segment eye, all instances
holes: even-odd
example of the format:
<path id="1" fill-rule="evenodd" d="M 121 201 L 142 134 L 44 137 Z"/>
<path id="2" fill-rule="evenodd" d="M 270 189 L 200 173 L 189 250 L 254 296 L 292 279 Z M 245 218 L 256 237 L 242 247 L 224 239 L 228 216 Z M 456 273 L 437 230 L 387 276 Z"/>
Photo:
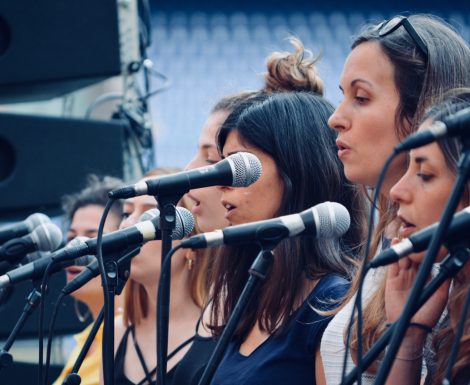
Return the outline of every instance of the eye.
<path id="1" fill-rule="evenodd" d="M 121 220 L 124 220 L 128 218 L 131 214 L 132 213 L 127 212 L 123 212 L 121 215 Z"/>
<path id="2" fill-rule="evenodd" d="M 433 177 L 433 175 L 432 174 L 428 174 L 421 172 L 419 172 L 416 174 L 418 178 L 420 178 L 423 182 L 427 182 L 431 180 Z"/>
<path id="3" fill-rule="evenodd" d="M 207 159 L 206 158 L 206 163 L 210 165 L 211 165 L 215 164 L 219 162 L 219 160 Z"/>
<path id="4" fill-rule="evenodd" d="M 354 100 L 355 99 L 359 104 L 365 104 L 369 99 L 367 97 L 361 96 L 355 96 Z"/>

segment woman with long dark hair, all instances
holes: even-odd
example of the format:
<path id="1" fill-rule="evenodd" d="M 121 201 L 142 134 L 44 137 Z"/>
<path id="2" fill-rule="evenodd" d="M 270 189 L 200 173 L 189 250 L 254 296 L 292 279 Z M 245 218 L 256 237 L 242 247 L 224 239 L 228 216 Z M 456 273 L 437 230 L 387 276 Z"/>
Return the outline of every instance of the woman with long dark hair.
<path id="1" fill-rule="evenodd" d="M 364 205 L 356 189 L 345 179 L 340 161 L 336 158 L 335 135 L 326 125 L 333 108 L 322 96 L 303 92 L 279 92 L 261 94 L 239 106 L 230 114 L 222 126 L 218 136 L 218 145 L 223 157 L 241 151 L 251 152 L 260 159 L 263 171 L 259 180 L 247 188 L 221 187 L 225 217 L 232 226 L 299 212 L 325 201 L 333 201 L 343 204 L 351 214 L 352 224 L 344 239 L 317 239 L 307 236 L 283 240 L 274 250 L 273 265 L 266 280 L 259 287 L 254 299 L 250 302 L 236 328 L 233 339 L 213 379 L 213 384 L 256 384 L 260 383 L 283 384 L 287 383 L 306 384 L 315 383 L 315 357 L 321 335 L 329 319 L 320 312 L 335 307 L 348 288 L 348 279 L 354 265 L 354 248 L 362 241 Z M 216 335 L 220 334 L 230 315 L 248 277 L 248 270 L 259 250 L 255 245 L 222 250 L 214 263 L 211 289 L 213 293 L 212 328 Z"/>

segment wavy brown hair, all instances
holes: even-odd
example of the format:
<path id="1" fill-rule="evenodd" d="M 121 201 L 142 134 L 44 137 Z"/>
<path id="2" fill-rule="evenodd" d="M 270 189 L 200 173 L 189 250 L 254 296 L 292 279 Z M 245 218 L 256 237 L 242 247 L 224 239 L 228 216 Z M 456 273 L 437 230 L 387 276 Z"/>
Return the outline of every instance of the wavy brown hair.
<path id="1" fill-rule="evenodd" d="M 124 290 L 124 306 L 123 321 L 125 325 L 138 325 L 142 319 L 148 317 L 149 303 L 148 295 L 143 285 L 130 278 L 129 278 Z M 204 250 L 196 250 L 195 256 L 189 278 L 190 282 L 190 295 L 195 304 L 202 308 L 207 301 L 208 293 L 208 282 L 207 277 L 209 273 L 211 264 L 209 254 Z M 143 178 L 169 174 L 175 173 L 182 170 L 178 168 L 166 167 L 152 170 L 146 173 Z M 183 207 L 190 209 L 192 204 L 189 199 L 184 196 L 177 205 Z M 198 234 L 197 226 L 190 235 Z"/>

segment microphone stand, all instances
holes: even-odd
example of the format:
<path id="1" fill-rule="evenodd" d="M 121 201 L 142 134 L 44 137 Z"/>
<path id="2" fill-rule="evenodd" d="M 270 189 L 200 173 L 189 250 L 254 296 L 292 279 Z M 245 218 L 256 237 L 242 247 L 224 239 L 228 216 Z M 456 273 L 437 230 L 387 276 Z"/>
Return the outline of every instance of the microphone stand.
<path id="1" fill-rule="evenodd" d="M 70 373 L 66 377 L 61 385 L 78 385 L 82 382 L 78 372 L 89 350 L 104 319 L 104 307 L 103 307 L 93 325 Z M 139 246 L 128 252 L 126 251 L 119 253 L 124 255 L 117 260 L 118 272 L 118 285 L 116 291 L 116 295 L 120 295 L 130 274 L 130 262 L 133 257 L 140 253 L 141 246 Z M 111 302 L 114 304 L 114 297 Z M 113 256 L 112 258 L 117 258 L 117 256 Z M 105 260 L 108 257 L 104 256 Z"/>
<path id="2" fill-rule="evenodd" d="M 418 272 L 406 304 L 397 322 L 397 326 L 377 375 L 375 384 L 380 385 L 384 384 L 390 371 L 397 353 L 407 329 L 422 290 L 430 273 L 437 254 L 445 236 L 447 230 L 467 184 L 470 171 L 470 143 L 463 142 L 462 154 L 459 161 L 458 168 L 459 171 L 457 177 L 443 213 L 440 220 L 440 223 L 433 236 L 427 252 Z"/>
<path id="3" fill-rule="evenodd" d="M 3 347 L 0 351 L 0 370 L 5 367 L 10 366 L 13 362 L 13 356 L 9 352 L 9 351 L 15 340 L 18 334 L 23 328 L 25 323 L 29 317 L 39 304 L 41 300 L 41 295 L 40 290 L 35 286 L 26 299 L 26 303 L 20 317 L 16 323 L 8 338 Z"/>
<path id="4" fill-rule="evenodd" d="M 81 381 L 81 377 L 79 376 L 78 372 L 95 338 L 98 331 L 102 324 L 104 317 L 104 308 L 102 308 L 97 318 L 94 322 L 93 326 L 89 333 L 85 342 L 78 356 L 70 373 L 66 377 L 62 383 L 62 385 L 80 385 Z"/>
<path id="5" fill-rule="evenodd" d="M 413 316 L 428 300 L 435 292 L 446 280 L 455 276 L 460 271 L 470 258 L 470 250 L 467 246 L 457 248 L 441 263 L 439 272 L 422 291 L 420 295 L 419 300 L 414 308 L 413 308 L 411 316 Z M 365 372 L 369 367 L 386 347 L 395 332 L 398 322 L 398 320 L 388 328 L 386 330 L 366 354 L 362 357 L 362 368 Z M 341 383 L 341 385 L 353 385 L 357 379 L 359 372 L 358 368 L 356 367 L 349 372 L 349 373 Z"/>
<path id="6" fill-rule="evenodd" d="M 158 294 L 163 300 L 157 304 L 156 315 L 157 323 L 156 327 L 157 333 L 156 347 L 157 361 L 157 383 L 160 385 L 166 385 L 168 341 L 169 317 L 170 293 L 171 274 L 166 274 L 161 271 L 159 288 L 163 292 Z M 156 197 L 160 210 L 160 226 L 162 242 L 161 267 L 163 266 L 166 256 L 172 248 L 172 233 L 176 225 L 176 205 L 186 191 L 174 192 L 173 195 L 160 195 Z"/>
<path id="7" fill-rule="evenodd" d="M 272 265 L 274 258 L 273 250 L 281 240 L 289 236 L 289 230 L 283 226 L 279 226 L 277 235 L 275 230 L 270 234 L 265 235 L 273 238 L 260 241 L 261 249 L 249 270 L 249 277 L 227 323 L 222 333 L 203 373 L 198 385 L 206 385 L 210 383 L 216 370 L 220 363 L 231 340 L 236 327 L 245 310 L 260 282 L 265 280 Z"/>

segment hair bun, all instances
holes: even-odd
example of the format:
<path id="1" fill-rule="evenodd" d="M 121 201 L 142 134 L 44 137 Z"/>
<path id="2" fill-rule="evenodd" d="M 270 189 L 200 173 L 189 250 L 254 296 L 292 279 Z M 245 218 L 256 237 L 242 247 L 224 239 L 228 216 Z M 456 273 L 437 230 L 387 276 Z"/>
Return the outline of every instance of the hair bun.
<path id="1" fill-rule="evenodd" d="M 268 71 L 265 75 L 265 91 L 301 91 L 314 92 L 323 96 L 324 84 L 318 73 L 315 65 L 319 58 L 313 56 L 312 52 L 304 48 L 304 46 L 298 38 L 292 37 L 288 40 L 295 48 L 295 52 L 273 52 L 267 59 L 267 67 Z"/>

